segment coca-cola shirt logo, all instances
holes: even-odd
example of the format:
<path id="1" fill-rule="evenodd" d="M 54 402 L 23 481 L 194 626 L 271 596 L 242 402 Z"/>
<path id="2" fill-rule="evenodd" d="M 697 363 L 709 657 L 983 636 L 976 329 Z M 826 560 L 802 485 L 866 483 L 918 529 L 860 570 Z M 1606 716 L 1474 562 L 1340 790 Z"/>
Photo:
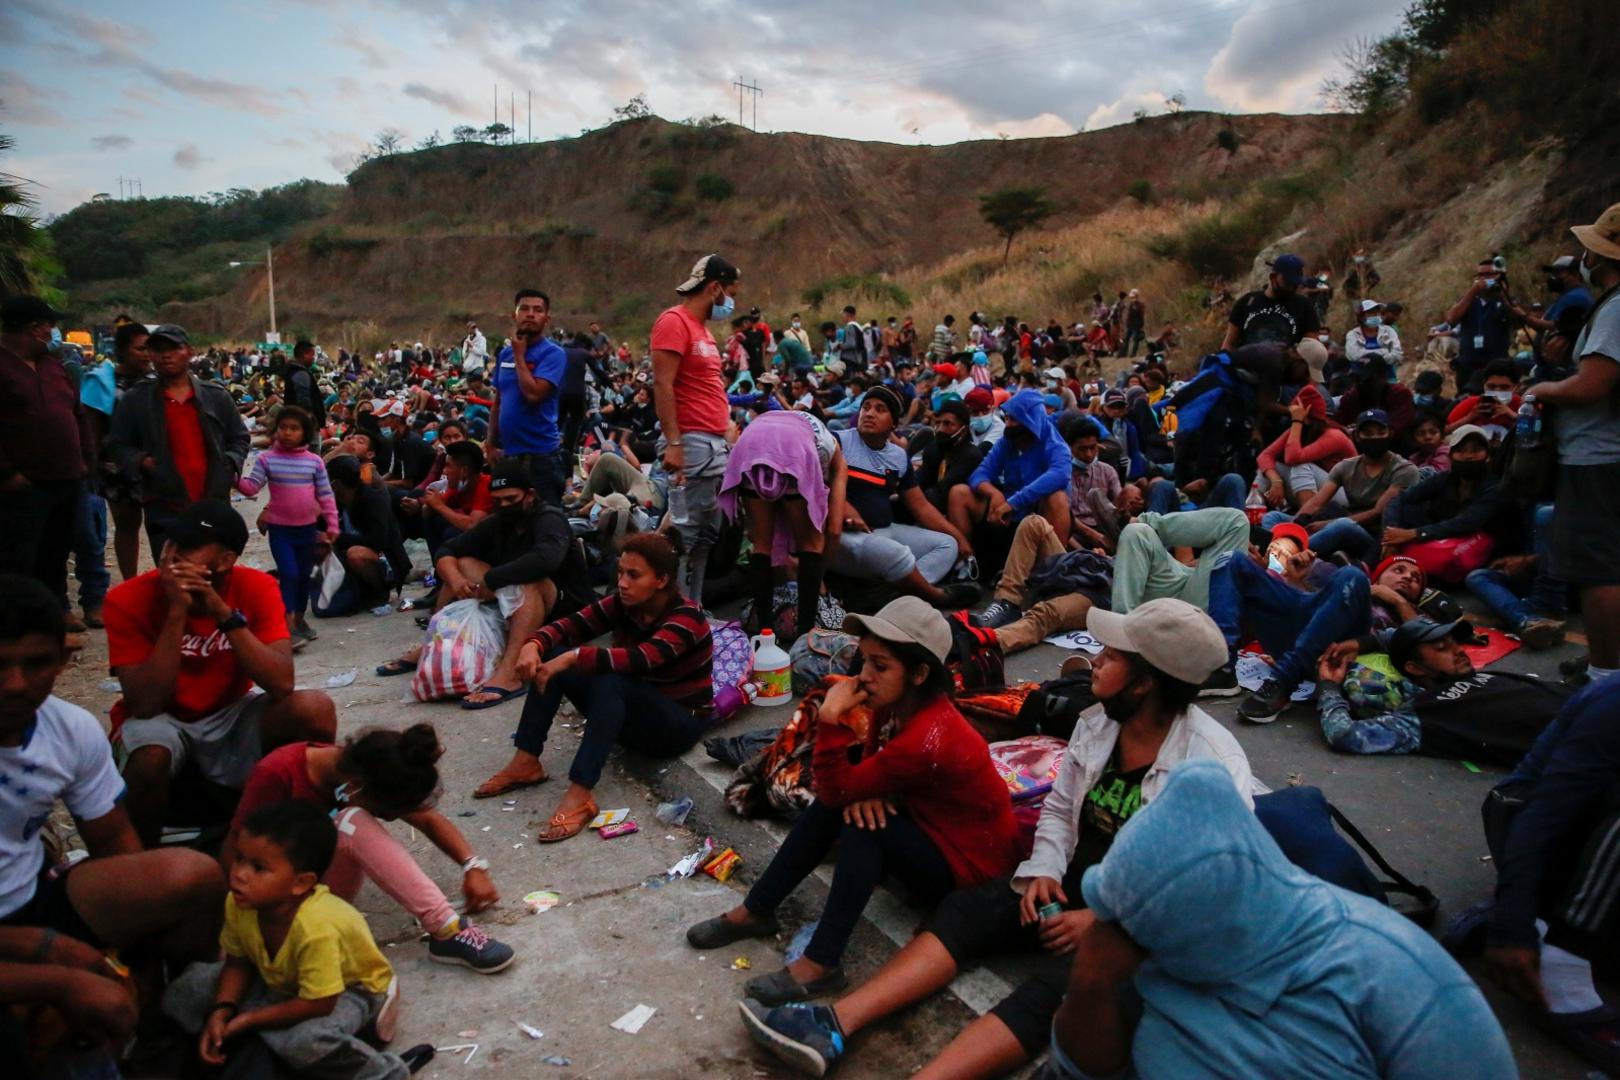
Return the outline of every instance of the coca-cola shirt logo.
<path id="1" fill-rule="evenodd" d="M 181 654 L 183 658 L 206 658 L 225 651 L 231 651 L 232 647 L 226 633 L 217 629 L 205 636 L 188 633 L 183 635 L 181 646 Z"/>

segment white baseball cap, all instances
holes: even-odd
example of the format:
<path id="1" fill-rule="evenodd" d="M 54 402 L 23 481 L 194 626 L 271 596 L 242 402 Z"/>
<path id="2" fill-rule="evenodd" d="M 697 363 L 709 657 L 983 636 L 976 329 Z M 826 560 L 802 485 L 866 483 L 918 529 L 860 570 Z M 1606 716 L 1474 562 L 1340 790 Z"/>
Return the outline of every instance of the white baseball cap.
<path id="1" fill-rule="evenodd" d="M 1137 654 L 1152 667 L 1176 679 L 1195 685 L 1202 685 L 1212 673 L 1227 663 L 1229 655 L 1225 638 L 1211 617 L 1202 610 L 1180 599 L 1160 598 L 1145 603 L 1124 614 L 1094 608 L 1088 613 L 1086 629 L 1098 642 L 1121 651 Z"/>
<path id="2" fill-rule="evenodd" d="M 951 648 L 952 634 L 944 616 L 920 597 L 902 596 L 888 603 L 874 615 L 847 614 L 842 625 L 844 632 L 856 634 L 869 634 L 886 642 L 920 644 L 943 663 Z"/>

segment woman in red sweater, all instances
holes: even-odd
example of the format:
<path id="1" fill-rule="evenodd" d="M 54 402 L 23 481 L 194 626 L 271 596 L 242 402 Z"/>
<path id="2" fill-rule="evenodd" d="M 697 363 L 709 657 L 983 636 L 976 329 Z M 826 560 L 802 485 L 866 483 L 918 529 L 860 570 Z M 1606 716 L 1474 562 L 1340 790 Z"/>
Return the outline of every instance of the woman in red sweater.
<path id="1" fill-rule="evenodd" d="M 986 743 L 950 701 L 951 678 L 944 662 L 952 639 L 944 617 L 920 597 L 901 597 L 871 616 L 848 615 L 843 629 L 860 635 L 860 675 L 832 685 L 819 711 L 814 737 L 813 778 L 816 800 L 800 817 L 740 907 L 689 928 L 686 938 L 697 949 L 719 948 L 743 938 L 775 935 L 777 907 L 837 844 L 836 868 L 825 910 L 804 955 L 780 971 L 748 981 L 746 995 L 772 1006 L 832 992 L 847 985 L 840 962 L 849 937 L 884 872 L 895 873 L 919 899 L 932 904 L 954 890 L 1008 874 L 1020 855 L 1008 791 L 991 764 Z M 858 763 L 851 762 L 851 750 L 862 749 Z"/>

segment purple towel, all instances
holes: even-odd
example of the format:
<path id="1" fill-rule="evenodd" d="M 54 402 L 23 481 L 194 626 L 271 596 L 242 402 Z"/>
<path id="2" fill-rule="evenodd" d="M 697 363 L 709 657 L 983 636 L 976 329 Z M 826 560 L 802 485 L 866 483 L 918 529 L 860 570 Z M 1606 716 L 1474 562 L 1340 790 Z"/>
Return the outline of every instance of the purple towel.
<path id="1" fill-rule="evenodd" d="M 814 431 L 803 419 L 788 412 L 771 412 L 756 416 L 742 432 L 731 452 L 717 500 L 720 509 L 734 522 L 739 516 L 739 494 L 754 494 L 773 502 L 790 495 L 802 496 L 808 508 L 810 521 L 818 532 L 825 530 L 828 490 L 816 449 Z M 784 515 L 777 514 L 771 554 L 774 565 L 785 565 L 796 544 Z"/>

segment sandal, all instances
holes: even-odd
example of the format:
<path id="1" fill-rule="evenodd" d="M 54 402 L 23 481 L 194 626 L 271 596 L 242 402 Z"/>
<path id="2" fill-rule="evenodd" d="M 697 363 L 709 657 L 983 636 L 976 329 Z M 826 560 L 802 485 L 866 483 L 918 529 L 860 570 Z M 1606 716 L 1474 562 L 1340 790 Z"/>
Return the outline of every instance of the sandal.
<path id="1" fill-rule="evenodd" d="M 550 779 L 542 765 L 538 776 L 516 772 L 509 764 L 474 790 L 473 797 L 480 799 L 490 798 L 521 789 L 536 786 Z"/>
<path id="2" fill-rule="evenodd" d="M 588 822 L 592 820 L 599 812 L 593 798 L 572 812 L 557 811 L 548 821 L 545 826 L 535 837 L 538 842 L 547 843 L 559 842 L 573 837 L 583 830 Z"/>
<path id="3" fill-rule="evenodd" d="M 495 707 L 515 698 L 527 695 L 531 686 L 526 683 L 517 687 L 511 688 L 492 686 L 485 686 L 471 692 L 461 699 L 460 707 L 465 710 L 481 710 Z M 477 694 L 492 694 L 497 696 L 491 699 L 482 701 L 469 700 Z"/>
<path id="4" fill-rule="evenodd" d="M 401 675 L 415 671 L 418 667 L 418 662 L 401 658 L 397 658 L 378 665 L 375 669 L 376 676 L 387 677 Z"/>

